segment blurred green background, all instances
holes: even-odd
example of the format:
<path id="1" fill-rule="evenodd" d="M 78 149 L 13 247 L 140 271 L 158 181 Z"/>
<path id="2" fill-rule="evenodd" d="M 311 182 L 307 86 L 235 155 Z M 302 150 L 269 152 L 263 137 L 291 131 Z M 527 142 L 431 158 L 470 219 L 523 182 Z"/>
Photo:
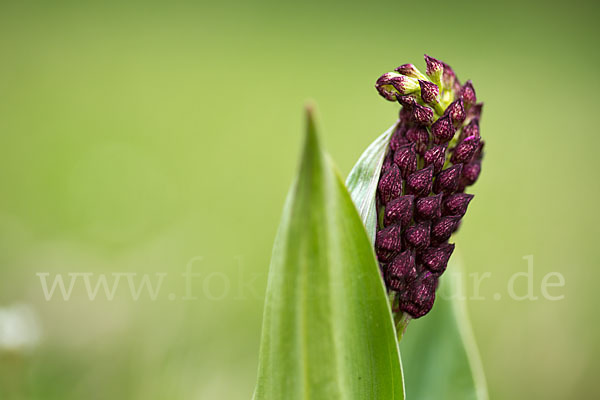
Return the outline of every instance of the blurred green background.
<path id="1" fill-rule="evenodd" d="M 323 140 L 344 176 L 365 147 L 395 120 L 398 107 L 379 98 L 372 85 L 379 75 L 409 61 L 423 67 L 422 55 L 426 52 L 451 64 L 462 80 L 473 79 L 479 99 L 485 102 L 482 124 L 487 153 L 474 202 L 456 239 L 468 271 L 492 274 L 469 305 L 492 399 L 542 399 L 593 398 L 598 395 L 600 321 L 597 316 L 597 287 L 599 280 L 598 150 L 600 141 L 595 112 L 600 84 L 597 49 L 599 8 L 595 2 L 510 1 L 506 2 L 256 2 L 148 2 L 2 1 L 0 9 L 0 325 L 0 399 L 249 399 L 254 383 L 269 255 L 284 199 L 295 172 L 303 130 L 302 107 L 308 98 L 316 103 Z M 100 274 L 131 274 L 133 281 L 148 273 L 154 285 L 166 273 L 155 301 L 146 292 L 134 301 L 124 275 L 111 302 L 102 292 L 90 301 L 80 275 L 67 302 L 57 293 L 47 302 L 39 273 L 59 274 L 88 273 L 94 283 Z M 533 288 L 538 301 L 516 301 L 508 296 L 507 283 L 513 274 L 526 271 L 526 256 L 534 256 Z M 561 272 L 566 286 L 549 290 L 565 298 L 554 302 L 541 297 L 540 282 L 548 272 Z M 197 273 L 186 287 L 186 267 Z M 518 280 L 517 293 L 526 293 L 525 280 Z"/>

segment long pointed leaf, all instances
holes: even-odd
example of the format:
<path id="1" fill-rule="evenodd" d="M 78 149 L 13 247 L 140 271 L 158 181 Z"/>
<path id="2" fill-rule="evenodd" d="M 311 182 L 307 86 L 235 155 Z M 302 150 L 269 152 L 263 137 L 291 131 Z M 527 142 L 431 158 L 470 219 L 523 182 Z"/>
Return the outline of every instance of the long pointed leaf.
<path id="1" fill-rule="evenodd" d="M 390 309 L 371 245 L 359 216 L 343 183 L 320 148 L 313 123 L 309 117 L 308 130 L 299 175 L 289 194 L 273 252 L 266 298 L 260 355 L 258 381 L 254 396 L 255 400 L 301 399 L 344 400 L 400 400 L 404 398 L 400 360 Z"/>

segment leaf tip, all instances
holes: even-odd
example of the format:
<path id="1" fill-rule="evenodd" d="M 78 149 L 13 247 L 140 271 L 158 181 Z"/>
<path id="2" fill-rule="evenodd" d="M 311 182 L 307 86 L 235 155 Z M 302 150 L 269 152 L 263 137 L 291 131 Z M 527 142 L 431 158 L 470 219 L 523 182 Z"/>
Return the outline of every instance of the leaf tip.
<path id="1" fill-rule="evenodd" d="M 305 104 L 306 126 L 304 149 L 305 156 L 312 154 L 317 154 L 321 151 L 316 127 L 315 116 L 315 108 L 314 103 L 309 101 Z"/>
<path id="2" fill-rule="evenodd" d="M 306 134 L 308 139 L 308 136 L 314 136 L 316 140 L 316 134 L 315 111 L 315 105 L 312 101 L 308 101 L 305 105 L 305 110 L 307 131 Z"/>

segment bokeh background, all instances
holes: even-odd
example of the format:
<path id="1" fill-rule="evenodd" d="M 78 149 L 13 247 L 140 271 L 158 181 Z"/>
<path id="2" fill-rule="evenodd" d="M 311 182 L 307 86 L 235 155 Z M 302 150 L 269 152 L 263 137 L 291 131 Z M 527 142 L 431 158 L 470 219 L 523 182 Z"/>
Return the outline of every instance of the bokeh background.
<path id="1" fill-rule="evenodd" d="M 417 2 L 318 2 L 103 1 L 2 2 L 0 6 L 0 368 L 0 399 L 249 399 L 255 380 L 263 301 L 271 248 L 285 196 L 296 169 L 302 136 L 303 106 L 309 98 L 316 102 L 323 141 L 344 176 L 366 146 L 395 120 L 398 106 L 379 98 L 372 86 L 379 75 L 409 61 L 423 67 L 424 51 L 451 64 L 462 80 L 472 79 L 485 108 L 481 127 L 488 151 L 474 201 L 456 241 L 468 272 L 491 272 L 469 307 L 492 399 L 540 399 L 595 398 L 598 393 L 600 323 L 597 316 L 599 273 L 598 150 L 600 143 L 596 111 L 599 105 L 598 6 L 593 1 Z M 130 274 L 136 286 L 146 273 L 155 286 L 161 274 L 167 274 L 154 300 L 144 290 L 136 302 L 124 275 L 111 302 L 102 292 L 90 301 L 80 274 L 68 301 L 57 292 L 46 301 L 39 273 L 58 274 L 87 273 L 94 283 L 99 274 Z M 538 300 L 517 301 L 508 297 L 507 282 L 514 273 L 526 271 L 530 254 L 534 261 L 533 291 Z M 540 282 L 548 272 L 561 272 L 566 285 L 549 291 L 565 297 L 552 302 L 541 297 Z M 188 287 L 182 275 L 188 267 L 196 274 Z M 525 280 L 518 280 L 517 293 L 526 293 Z"/>

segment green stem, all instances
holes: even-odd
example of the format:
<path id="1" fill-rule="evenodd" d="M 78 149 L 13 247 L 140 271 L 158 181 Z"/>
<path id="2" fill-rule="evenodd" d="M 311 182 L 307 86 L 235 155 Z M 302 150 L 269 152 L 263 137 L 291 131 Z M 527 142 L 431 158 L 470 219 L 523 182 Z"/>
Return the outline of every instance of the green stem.
<path id="1" fill-rule="evenodd" d="M 402 314 L 396 314 L 396 316 L 400 315 L 400 317 L 396 322 L 396 329 L 398 338 L 398 342 L 400 342 L 401 341 L 403 336 L 410 321 L 412 319 L 411 316 L 406 313 L 403 312 Z"/>
<path id="2" fill-rule="evenodd" d="M 437 103 L 433 105 L 433 107 L 438 116 L 442 116 L 444 114 L 445 108 L 441 103 Z"/>
<path id="3" fill-rule="evenodd" d="M 384 226 L 385 206 L 380 206 L 378 212 L 378 222 L 379 230 L 383 229 L 384 227 Z"/>

